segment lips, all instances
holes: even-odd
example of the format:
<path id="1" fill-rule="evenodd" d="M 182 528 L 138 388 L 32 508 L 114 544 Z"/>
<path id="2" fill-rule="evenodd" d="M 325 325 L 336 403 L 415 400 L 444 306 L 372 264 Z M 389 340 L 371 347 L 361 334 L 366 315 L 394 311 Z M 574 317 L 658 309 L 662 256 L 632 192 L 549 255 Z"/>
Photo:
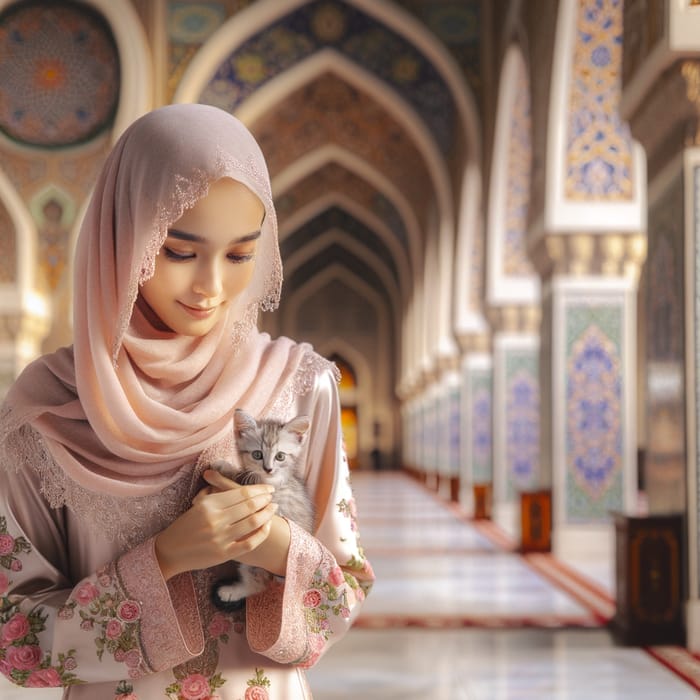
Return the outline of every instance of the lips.
<path id="1" fill-rule="evenodd" d="M 218 307 L 217 306 L 209 307 L 202 307 L 190 306 L 182 302 L 178 302 L 180 305 L 188 314 L 197 319 L 204 319 L 208 318 L 215 312 Z"/>

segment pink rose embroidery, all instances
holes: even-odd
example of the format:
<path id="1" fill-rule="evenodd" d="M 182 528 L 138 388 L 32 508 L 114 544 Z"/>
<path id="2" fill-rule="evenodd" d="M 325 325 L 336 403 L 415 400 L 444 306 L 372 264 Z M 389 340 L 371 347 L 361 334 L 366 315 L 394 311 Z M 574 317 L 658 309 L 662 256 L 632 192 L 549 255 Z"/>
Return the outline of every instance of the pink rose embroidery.
<path id="1" fill-rule="evenodd" d="M 128 667 L 134 669 L 138 667 L 141 662 L 141 656 L 140 652 L 136 649 L 132 649 L 125 653 L 124 661 Z"/>
<path id="2" fill-rule="evenodd" d="M 335 586 L 342 584 L 345 580 L 343 572 L 341 568 L 336 566 L 331 571 L 329 575 L 329 579 L 331 583 Z"/>
<path id="3" fill-rule="evenodd" d="M 315 664 L 320 657 L 325 646 L 325 639 L 319 635 L 313 635 L 310 639 L 310 647 L 311 647 L 309 655 L 307 659 L 304 663 L 300 664 L 302 668 L 309 668 Z"/>
<path id="4" fill-rule="evenodd" d="M 4 676 L 9 678 L 12 670 L 12 668 L 8 662 L 0 659 L 0 673 Z"/>
<path id="5" fill-rule="evenodd" d="M 117 615 L 123 622 L 131 622 L 139 619 L 141 614 L 141 608 L 138 602 L 131 600 L 126 600 L 120 604 L 117 610 Z"/>
<path id="6" fill-rule="evenodd" d="M 116 639 L 120 637 L 122 633 L 123 629 L 123 625 L 119 620 L 115 619 L 108 620 L 105 630 L 105 634 L 108 639 Z"/>
<path id="7" fill-rule="evenodd" d="M 88 581 L 80 586 L 76 592 L 75 598 L 81 606 L 86 606 L 96 598 L 99 594 L 97 587 L 92 582 Z"/>
<path id="8" fill-rule="evenodd" d="M 61 679 L 59 673 L 52 667 L 44 669 L 39 669 L 32 672 L 26 680 L 25 687 L 36 688 L 61 687 Z"/>
<path id="9" fill-rule="evenodd" d="M 80 624 L 80 628 L 84 631 L 89 631 L 93 630 L 94 626 L 94 625 L 93 621 L 89 619 L 84 619 Z"/>
<path id="10" fill-rule="evenodd" d="M 8 555 L 13 553 L 15 544 L 15 539 L 10 535 L 5 533 L 0 535 L 0 555 Z"/>
<path id="11" fill-rule="evenodd" d="M 231 631 L 232 625 L 231 621 L 221 614 L 217 612 L 213 617 L 209 625 L 208 631 L 210 636 L 214 638 L 218 638 L 229 633 Z"/>
<path id="12" fill-rule="evenodd" d="M 59 609 L 58 618 L 64 620 L 71 620 L 74 616 L 74 610 L 72 606 L 66 605 Z"/>
<path id="13" fill-rule="evenodd" d="M 180 689 L 182 697 L 186 700 L 206 700 L 210 694 L 211 691 L 208 680 L 201 674 L 192 674 L 184 679 L 181 683 Z"/>
<path id="14" fill-rule="evenodd" d="M 310 608 L 315 608 L 319 606 L 322 600 L 321 592 L 315 589 L 311 589 L 305 593 L 303 599 L 303 603 L 305 607 Z"/>
<path id="15" fill-rule="evenodd" d="M 65 659 L 63 666 L 66 671 L 74 671 L 77 667 L 77 662 L 75 658 L 70 656 Z"/>
<path id="16" fill-rule="evenodd" d="M 244 695 L 245 700 L 269 700 L 269 695 L 267 689 L 263 687 L 259 686 L 252 686 L 246 689 L 245 696 Z"/>
<path id="17" fill-rule="evenodd" d="M 24 615 L 20 613 L 16 613 L 6 622 L 2 628 L 2 642 L 4 646 L 7 646 L 13 642 L 23 638 L 29 634 L 30 626 L 28 618 Z"/>
<path id="18" fill-rule="evenodd" d="M 0 595 L 4 595 L 8 591 L 9 587 L 9 579 L 4 573 L 0 572 Z"/>
<path id="19" fill-rule="evenodd" d="M 22 564 L 20 560 L 18 559 L 14 559 L 11 563 L 10 568 L 12 572 L 20 572 L 22 569 Z"/>
<path id="20" fill-rule="evenodd" d="M 35 645 L 25 645 L 20 647 L 12 646 L 8 648 L 6 658 L 9 664 L 15 669 L 25 671 L 33 670 L 38 666 L 41 660 L 42 654 L 40 647 Z"/>

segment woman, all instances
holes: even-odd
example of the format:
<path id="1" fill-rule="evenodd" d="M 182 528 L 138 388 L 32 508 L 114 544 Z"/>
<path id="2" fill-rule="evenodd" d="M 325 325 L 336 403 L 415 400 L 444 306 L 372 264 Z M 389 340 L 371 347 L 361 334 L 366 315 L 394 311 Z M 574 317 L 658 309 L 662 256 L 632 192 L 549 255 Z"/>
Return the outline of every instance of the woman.
<path id="1" fill-rule="evenodd" d="M 347 631 L 374 577 L 359 545 L 341 433 L 334 367 L 306 346 L 258 332 L 257 313 L 277 307 L 282 279 L 274 208 L 264 158 L 250 133 L 232 115 L 205 105 L 175 105 L 158 109 L 136 121 L 117 142 L 98 179 L 77 243 L 74 288 L 74 345 L 37 360 L 25 370 L 5 398 L 0 437 L 0 670 L 17 685 L 28 687 L 64 686 L 64 698 L 99 700 L 298 698 L 311 697 L 302 672 Z M 240 487 L 206 467 L 216 460 L 236 461 L 232 416 L 238 406 L 258 417 L 286 420 L 303 412 L 312 418 L 301 464 L 317 511 L 313 536 L 276 514 L 268 485 Z M 263 593 L 250 597 L 241 613 L 224 613 L 210 604 L 211 587 L 232 559 L 264 568 L 277 576 Z"/>

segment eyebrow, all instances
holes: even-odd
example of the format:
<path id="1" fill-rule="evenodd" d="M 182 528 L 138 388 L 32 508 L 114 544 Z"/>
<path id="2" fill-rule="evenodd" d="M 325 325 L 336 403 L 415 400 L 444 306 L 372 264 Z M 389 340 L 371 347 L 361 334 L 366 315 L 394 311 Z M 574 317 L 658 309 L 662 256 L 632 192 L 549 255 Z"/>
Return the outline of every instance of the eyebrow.
<path id="1" fill-rule="evenodd" d="M 172 228 L 168 228 L 168 236 L 180 240 L 201 243 L 208 243 L 207 239 L 201 236 L 176 229 Z M 258 230 L 233 240 L 228 244 L 231 245 L 249 242 L 256 240 L 260 237 L 262 231 Z"/>

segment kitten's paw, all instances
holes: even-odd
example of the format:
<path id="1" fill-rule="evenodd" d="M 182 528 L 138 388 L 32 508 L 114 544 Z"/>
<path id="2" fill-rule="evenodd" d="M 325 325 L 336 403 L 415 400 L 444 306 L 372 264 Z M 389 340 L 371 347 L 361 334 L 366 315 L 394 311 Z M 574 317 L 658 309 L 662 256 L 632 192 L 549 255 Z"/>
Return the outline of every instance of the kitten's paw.
<path id="1" fill-rule="evenodd" d="M 240 589 L 244 588 L 241 584 L 219 583 L 214 585 L 212 592 L 212 601 L 217 608 L 229 612 L 233 612 L 242 609 L 245 604 L 245 593 Z"/>

